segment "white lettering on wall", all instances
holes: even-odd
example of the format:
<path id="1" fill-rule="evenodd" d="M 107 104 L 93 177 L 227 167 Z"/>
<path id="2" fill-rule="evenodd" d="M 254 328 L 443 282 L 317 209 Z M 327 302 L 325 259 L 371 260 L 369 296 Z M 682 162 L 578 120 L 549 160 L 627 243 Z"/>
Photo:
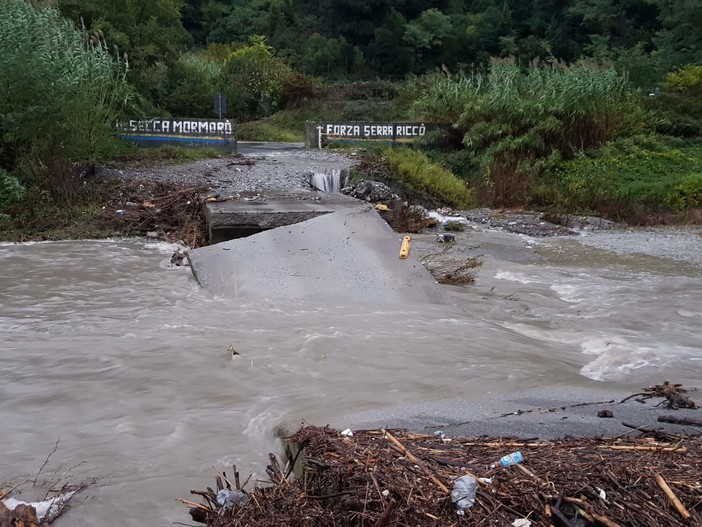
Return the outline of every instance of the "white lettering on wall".
<path id="1" fill-rule="evenodd" d="M 162 119 L 138 120 L 131 119 L 126 121 L 117 121 L 116 128 L 122 132 L 135 132 L 147 134 L 156 134 L 160 133 L 167 134 L 218 135 L 233 135 L 233 126 L 231 121 L 227 120 L 196 120 Z"/>

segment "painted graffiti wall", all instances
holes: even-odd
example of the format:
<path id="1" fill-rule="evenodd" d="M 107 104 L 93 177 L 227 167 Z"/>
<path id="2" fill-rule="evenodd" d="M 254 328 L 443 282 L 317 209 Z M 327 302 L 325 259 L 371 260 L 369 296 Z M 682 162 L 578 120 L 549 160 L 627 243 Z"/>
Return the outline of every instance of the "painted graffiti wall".
<path id="1" fill-rule="evenodd" d="M 194 119 L 190 118 L 176 119 L 155 119 L 142 120 L 134 119 L 119 121 L 116 125 L 120 138 L 134 141 L 141 145 L 148 146 L 159 146 L 165 144 L 179 144 L 183 146 L 214 146 L 236 151 L 236 142 L 234 132 L 234 121 L 227 119 Z"/>
<path id="2" fill-rule="evenodd" d="M 307 122 L 305 128 L 305 142 L 307 148 L 322 148 L 326 145 L 337 142 L 380 142 L 392 144 L 397 143 L 412 143 L 422 138 L 427 132 L 427 126 L 423 123 L 393 123 L 371 122 Z"/>

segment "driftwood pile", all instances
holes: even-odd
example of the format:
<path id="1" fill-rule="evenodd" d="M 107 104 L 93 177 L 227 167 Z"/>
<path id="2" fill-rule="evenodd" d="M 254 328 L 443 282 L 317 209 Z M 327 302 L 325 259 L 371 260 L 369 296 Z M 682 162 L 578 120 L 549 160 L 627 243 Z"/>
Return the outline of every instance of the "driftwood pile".
<path id="1" fill-rule="evenodd" d="M 182 185 L 171 183 L 128 180 L 117 184 L 106 191 L 105 208 L 106 218 L 114 228 L 126 234 L 141 234 L 154 233 L 160 239 L 175 243 L 181 243 L 190 248 L 196 248 L 207 244 L 204 219 L 202 211 L 202 201 L 207 192 L 207 187 L 203 185 Z"/>
<path id="2" fill-rule="evenodd" d="M 203 505 L 185 499 L 193 518 L 212 527 L 441 526 L 542 526 L 546 527 L 631 526 L 641 527 L 702 525 L 702 438 L 665 435 L 663 441 L 656 431 L 647 430 L 638 438 L 583 438 L 546 441 L 491 438 L 447 438 L 440 435 L 418 435 L 399 430 L 356 431 L 352 436 L 332 429 L 309 426 L 286 438 L 289 462 L 282 468 L 273 454 L 268 469 L 270 484 L 247 491 L 239 484 L 238 474 L 230 480 L 224 472 L 217 480 L 217 488 L 195 493 L 205 498 Z M 474 505 L 459 516 L 450 494 L 455 479 L 468 473 L 479 481 Z M 218 505 L 217 491 L 233 487 L 248 495 L 245 504 L 227 508 Z M 524 461 L 506 468 L 499 463 L 501 457 L 520 450 Z"/>
<path id="3" fill-rule="evenodd" d="M 643 388 L 642 392 L 630 395 L 620 402 L 623 403 L 630 399 L 634 399 L 638 402 L 645 403 L 647 399 L 658 398 L 664 399 L 655 406 L 660 406 L 664 404 L 666 408 L 671 409 L 687 408 L 692 409 L 697 409 L 697 404 L 687 396 L 687 390 L 682 387 L 682 384 L 675 384 L 667 380 L 662 384 Z"/>

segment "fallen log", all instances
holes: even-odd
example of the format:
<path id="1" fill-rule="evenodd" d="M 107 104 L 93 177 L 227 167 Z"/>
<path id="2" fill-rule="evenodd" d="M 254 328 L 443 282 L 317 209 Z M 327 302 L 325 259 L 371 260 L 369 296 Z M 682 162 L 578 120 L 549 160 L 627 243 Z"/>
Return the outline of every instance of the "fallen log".
<path id="1" fill-rule="evenodd" d="M 657 421 L 662 422 L 675 424 L 688 425 L 702 427 L 702 420 L 692 418 L 684 417 L 678 417 L 669 415 L 658 416 Z"/>

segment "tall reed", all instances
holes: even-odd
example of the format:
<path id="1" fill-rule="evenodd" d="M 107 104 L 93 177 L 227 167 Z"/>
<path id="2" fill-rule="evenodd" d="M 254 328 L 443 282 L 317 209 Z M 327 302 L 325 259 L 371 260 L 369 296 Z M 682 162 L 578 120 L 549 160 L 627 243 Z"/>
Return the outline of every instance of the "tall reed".
<path id="1" fill-rule="evenodd" d="M 95 162 L 103 152 L 113 147 L 115 139 L 112 124 L 130 97 L 130 90 L 125 78 L 127 67 L 126 59 L 115 58 L 100 33 L 88 34 L 64 20 L 55 8 L 34 7 L 22 0 L 0 0 L 3 15 L 0 19 L 0 87 L 0 167 L 19 171 L 22 175 L 32 174 L 42 176 L 54 197 L 62 201 L 70 200 L 72 183 L 69 169 L 71 161 Z"/>
<path id="2" fill-rule="evenodd" d="M 576 152 L 601 145 L 615 138 L 639 132 L 643 125 L 642 112 L 634 100 L 626 78 L 610 68 L 602 68 L 581 64 L 569 67 L 560 64 L 532 67 L 525 71 L 513 65 L 495 64 L 488 71 L 440 78 L 418 99 L 417 108 L 425 118 L 440 122 L 449 122 L 462 139 L 462 146 L 480 159 L 485 190 L 495 205 L 512 205 L 521 203 L 534 177 L 556 160 L 570 157 Z"/>

